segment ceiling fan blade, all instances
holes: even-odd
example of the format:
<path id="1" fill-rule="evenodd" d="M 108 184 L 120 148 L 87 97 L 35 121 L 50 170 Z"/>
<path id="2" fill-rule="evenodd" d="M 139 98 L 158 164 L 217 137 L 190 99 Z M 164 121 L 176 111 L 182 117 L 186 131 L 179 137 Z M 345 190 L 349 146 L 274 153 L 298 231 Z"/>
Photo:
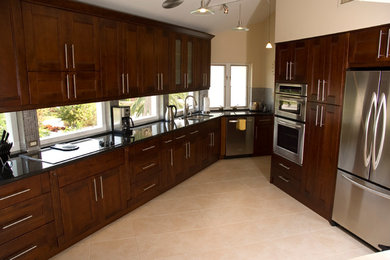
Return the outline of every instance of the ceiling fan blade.
<path id="1" fill-rule="evenodd" d="M 166 0 L 162 3 L 162 7 L 168 9 L 176 7 L 183 3 L 184 0 Z"/>

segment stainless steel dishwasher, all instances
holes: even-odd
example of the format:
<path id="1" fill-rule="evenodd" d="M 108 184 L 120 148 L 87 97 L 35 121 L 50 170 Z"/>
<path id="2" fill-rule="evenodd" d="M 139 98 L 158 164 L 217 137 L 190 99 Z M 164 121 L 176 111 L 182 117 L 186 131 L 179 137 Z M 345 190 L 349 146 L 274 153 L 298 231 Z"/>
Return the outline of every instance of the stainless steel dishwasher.
<path id="1" fill-rule="evenodd" d="M 228 117 L 226 124 L 226 157 L 234 156 L 238 156 L 249 155 L 253 154 L 254 128 L 254 117 Z"/>

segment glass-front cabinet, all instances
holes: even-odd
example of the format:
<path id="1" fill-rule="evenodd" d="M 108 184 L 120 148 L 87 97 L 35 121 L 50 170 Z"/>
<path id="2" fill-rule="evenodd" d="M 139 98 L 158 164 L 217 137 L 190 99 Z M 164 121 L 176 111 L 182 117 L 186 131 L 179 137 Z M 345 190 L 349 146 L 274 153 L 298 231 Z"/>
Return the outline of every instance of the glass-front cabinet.
<path id="1" fill-rule="evenodd" d="M 186 35 L 180 34 L 175 34 L 175 56 L 174 61 L 175 59 L 175 80 L 176 90 L 181 91 L 185 91 L 194 89 L 195 85 L 194 84 L 194 49 L 195 51 L 194 44 L 194 38 Z"/>

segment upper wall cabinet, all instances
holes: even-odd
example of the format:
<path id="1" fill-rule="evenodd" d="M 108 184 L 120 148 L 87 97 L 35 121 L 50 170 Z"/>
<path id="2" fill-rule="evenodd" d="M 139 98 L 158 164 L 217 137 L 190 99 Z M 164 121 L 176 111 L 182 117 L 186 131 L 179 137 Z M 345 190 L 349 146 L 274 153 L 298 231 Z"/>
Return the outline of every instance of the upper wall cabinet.
<path id="1" fill-rule="evenodd" d="M 195 49 L 194 38 L 186 35 L 180 34 L 174 34 L 174 58 L 173 62 L 174 66 L 174 77 L 175 81 L 174 85 L 176 91 L 189 91 L 195 89 L 194 78 L 194 70 L 195 66 L 194 57 Z"/>
<path id="2" fill-rule="evenodd" d="M 307 83 L 307 73 L 306 69 L 307 65 L 307 58 L 308 52 L 307 43 L 306 39 L 301 41 L 296 41 L 292 42 L 280 43 L 276 45 L 276 63 L 275 80 L 278 82 L 284 82 Z"/>
<path id="3" fill-rule="evenodd" d="M 20 109 L 21 106 L 28 101 L 28 91 L 26 81 L 26 72 L 23 66 L 24 62 L 24 50 L 22 29 L 20 9 L 18 1 L 9 0 L 5 0 L 0 2 L 0 30 L 1 32 L 0 49 L 0 112 L 13 111 L 11 110 Z"/>
<path id="4" fill-rule="evenodd" d="M 308 97 L 309 101 L 313 101 L 331 104 L 340 105 L 342 104 L 342 98 L 344 82 L 344 73 L 346 64 L 347 46 L 347 34 L 337 34 L 335 35 L 320 37 L 308 40 L 309 44 L 308 73 Z"/>
<path id="5" fill-rule="evenodd" d="M 350 33 L 349 54 L 349 67 L 367 67 L 390 66 L 390 25 L 386 25 L 388 26 L 383 26 L 354 31 Z"/>
<path id="6" fill-rule="evenodd" d="M 195 59 L 196 68 L 195 75 L 195 80 L 196 88 L 201 89 L 208 89 L 210 86 L 210 79 L 211 57 L 211 41 L 208 39 L 198 39 L 197 42 L 196 47 L 197 47 Z"/>

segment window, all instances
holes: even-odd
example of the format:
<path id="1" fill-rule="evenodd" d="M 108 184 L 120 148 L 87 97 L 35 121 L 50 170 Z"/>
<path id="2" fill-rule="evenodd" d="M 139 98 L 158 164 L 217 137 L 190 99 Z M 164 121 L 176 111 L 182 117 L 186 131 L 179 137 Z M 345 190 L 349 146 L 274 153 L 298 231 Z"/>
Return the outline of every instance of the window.
<path id="1" fill-rule="evenodd" d="M 190 107 L 190 109 L 192 108 L 195 110 L 197 110 L 199 106 L 198 102 L 199 100 L 199 93 L 197 92 L 183 92 L 181 93 L 169 94 L 168 103 L 168 105 L 174 105 L 177 107 L 178 113 L 182 113 L 184 111 L 184 107 L 185 99 L 188 95 L 194 96 L 197 103 L 197 105 L 195 105 L 193 99 L 188 99 L 188 103 Z"/>
<path id="2" fill-rule="evenodd" d="M 19 135 L 18 136 L 17 119 L 16 112 L 11 112 L 13 113 L 0 113 L 0 134 L 2 134 L 4 130 L 8 132 L 9 132 L 8 142 L 13 142 L 13 147 L 11 148 L 11 152 L 20 150 Z"/>
<path id="3" fill-rule="evenodd" d="M 150 96 L 148 97 L 132 98 L 119 101 L 119 105 L 126 106 L 130 106 L 131 116 L 135 124 L 141 124 L 153 121 L 158 120 L 158 112 L 159 100 L 158 96 Z"/>
<path id="4" fill-rule="evenodd" d="M 236 65 L 226 64 L 224 65 L 211 65 L 211 86 L 209 90 L 210 106 L 214 108 L 221 107 L 227 108 L 234 107 L 248 107 L 249 79 L 249 65 Z"/>
<path id="5" fill-rule="evenodd" d="M 39 132 L 41 144 L 46 144 L 61 141 L 72 138 L 85 136 L 94 133 L 102 132 L 106 130 L 106 127 L 104 114 L 105 108 L 104 103 L 87 103 L 89 104 L 84 104 L 38 109 L 37 112 Z"/>

